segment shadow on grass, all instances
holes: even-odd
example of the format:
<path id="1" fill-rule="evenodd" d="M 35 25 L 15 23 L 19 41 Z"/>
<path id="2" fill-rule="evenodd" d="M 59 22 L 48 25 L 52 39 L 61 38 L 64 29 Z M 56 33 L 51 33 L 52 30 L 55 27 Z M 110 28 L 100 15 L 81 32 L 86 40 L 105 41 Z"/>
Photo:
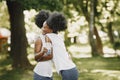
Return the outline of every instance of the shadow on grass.
<path id="1" fill-rule="evenodd" d="M 2 71 L 2 75 L 0 75 L 0 80 L 33 80 L 32 76 L 32 72 L 30 71 L 23 70 L 19 69 L 15 69 L 13 70 L 9 70 L 5 71 L 7 70 Z"/>
<path id="2" fill-rule="evenodd" d="M 75 63 L 79 66 L 79 69 L 86 69 L 91 70 L 96 69 L 100 69 L 113 70 L 120 70 L 120 59 L 116 57 L 108 58 L 96 57 L 94 58 L 78 58 L 80 59 L 75 58 L 73 59 Z"/>
<path id="3" fill-rule="evenodd" d="M 95 58 L 82 58 L 76 59 L 78 58 L 73 58 L 73 60 L 76 64 L 79 71 L 79 80 L 120 80 L 120 76 L 119 78 L 120 72 L 120 59 L 113 57 L 115 58 L 105 58 L 97 57 Z M 7 59 L 0 60 L 0 80 L 33 80 L 33 71 L 31 70 L 16 69 L 12 69 L 11 66 L 11 61 L 8 57 Z M 54 80 L 61 80 L 61 77 L 55 72 L 53 75 Z"/>

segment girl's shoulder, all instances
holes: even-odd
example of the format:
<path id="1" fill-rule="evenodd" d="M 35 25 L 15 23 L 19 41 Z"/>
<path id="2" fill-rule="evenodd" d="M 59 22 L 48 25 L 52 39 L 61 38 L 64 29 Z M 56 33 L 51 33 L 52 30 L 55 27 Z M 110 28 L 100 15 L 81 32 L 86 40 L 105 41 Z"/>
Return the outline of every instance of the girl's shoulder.
<path id="1" fill-rule="evenodd" d="M 43 36 L 45 35 L 40 35 L 42 34 L 38 35 L 35 37 L 35 42 L 43 41 L 45 37 Z"/>
<path id="2" fill-rule="evenodd" d="M 50 40 L 49 36 L 46 35 L 45 38 L 45 42 L 51 42 L 51 38 Z"/>
<path id="3" fill-rule="evenodd" d="M 49 36 L 47 37 L 51 36 L 49 37 L 55 37 L 59 35 L 54 33 L 49 33 L 45 35 Z"/>

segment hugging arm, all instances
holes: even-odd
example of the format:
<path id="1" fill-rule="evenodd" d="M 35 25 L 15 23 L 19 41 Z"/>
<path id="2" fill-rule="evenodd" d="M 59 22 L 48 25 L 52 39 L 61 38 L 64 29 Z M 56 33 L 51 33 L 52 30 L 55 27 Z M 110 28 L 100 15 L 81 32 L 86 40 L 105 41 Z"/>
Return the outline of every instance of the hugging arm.
<path id="1" fill-rule="evenodd" d="M 49 46 L 50 47 L 50 53 L 46 55 L 41 57 L 40 61 L 46 61 L 46 60 L 49 60 L 53 58 L 53 47 L 52 47 L 52 43 L 50 39 L 48 36 L 45 36 L 45 41 L 46 43 L 50 43 L 51 45 Z M 47 46 L 48 46 L 48 45 Z"/>
<path id="2" fill-rule="evenodd" d="M 42 40 L 40 38 L 36 40 L 35 45 L 34 51 L 35 55 L 35 60 L 38 61 L 46 61 L 52 59 L 53 55 L 54 54 L 44 55 L 48 50 L 46 48 L 42 47 Z M 52 54 L 52 51 L 51 52 Z"/>
<path id="3" fill-rule="evenodd" d="M 38 61 L 45 61 L 49 60 L 53 58 L 53 49 L 51 47 L 51 53 L 47 55 L 40 57 L 42 58 Z"/>

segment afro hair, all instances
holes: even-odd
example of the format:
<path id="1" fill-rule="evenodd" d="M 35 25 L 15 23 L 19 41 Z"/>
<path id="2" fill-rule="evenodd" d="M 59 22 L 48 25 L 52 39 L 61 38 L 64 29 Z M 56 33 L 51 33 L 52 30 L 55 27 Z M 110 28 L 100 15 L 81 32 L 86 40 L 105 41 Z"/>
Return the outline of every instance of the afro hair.
<path id="1" fill-rule="evenodd" d="M 42 10 L 35 16 L 35 24 L 40 28 L 42 28 L 44 21 L 46 21 L 48 18 L 50 14 L 49 12 L 50 11 Z"/>
<path id="2" fill-rule="evenodd" d="M 55 34 L 56 33 L 59 31 L 62 31 L 66 29 L 67 27 L 67 22 L 65 16 L 61 13 L 57 12 L 53 12 L 50 17 L 46 20 L 46 22 L 50 29 L 51 28 Z"/>

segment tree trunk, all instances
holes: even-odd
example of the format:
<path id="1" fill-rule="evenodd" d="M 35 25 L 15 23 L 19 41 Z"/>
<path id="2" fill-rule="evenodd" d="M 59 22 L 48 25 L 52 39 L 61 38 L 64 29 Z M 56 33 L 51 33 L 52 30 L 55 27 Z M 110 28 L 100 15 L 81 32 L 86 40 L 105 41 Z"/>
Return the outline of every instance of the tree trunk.
<path id="1" fill-rule="evenodd" d="M 97 32 L 93 32 L 95 31 L 94 28 L 95 20 L 95 16 L 98 16 L 94 14 L 97 13 L 96 7 L 98 2 L 96 1 L 98 0 L 91 0 L 91 4 L 90 9 L 91 7 L 90 14 L 88 9 L 89 5 L 88 7 L 89 3 L 89 1 L 86 1 L 86 3 L 84 3 L 84 0 L 80 0 L 80 6 L 83 13 L 85 17 L 89 24 L 89 38 L 91 49 L 92 56 L 98 56 L 99 54 L 97 53 L 102 52 L 102 50 L 103 46 L 102 48 L 102 44 L 100 43 L 102 43 L 100 39 L 99 34 Z M 74 4 L 75 8 L 80 11 L 78 7 L 76 6 L 75 5 L 77 4 Z M 100 44 L 101 44 L 100 46 L 101 46 L 100 48 L 96 48 L 99 47 L 97 44 L 97 43 Z M 96 39 L 93 37 L 94 35 L 96 38 Z M 88 15 L 89 14 L 91 15 Z"/>
<path id="2" fill-rule="evenodd" d="M 107 26 L 109 39 L 111 44 L 114 44 L 114 40 L 112 27 L 112 22 L 109 22 Z"/>
<path id="3" fill-rule="evenodd" d="M 96 49 L 96 44 L 94 36 L 94 19 L 95 21 L 94 14 L 94 0 L 91 0 L 91 7 L 90 5 L 91 10 L 90 15 L 89 28 L 89 38 L 92 52 L 92 56 L 95 57 L 93 56 L 98 56 L 97 47 Z"/>
<path id="4" fill-rule="evenodd" d="M 96 27 L 94 27 L 94 32 L 96 36 L 96 40 L 97 50 L 100 56 L 101 54 L 101 57 L 104 53 L 103 52 L 103 47 L 101 39 L 99 35 Z"/>
<path id="5" fill-rule="evenodd" d="M 10 23 L 11 29 L 11 46 L 10 44 L 11 48 L 11 52 L 10 53 L 13 60 L 13 65 L 12 63 L 13 68 L 19 68 L 17 67 L 22 68 L 27 68 L 31 66 L 31 64 L 30 64 L 28 59 L 27 58 L 27 44 L 28 46 L 26 35 L 25 29 L 24 24 L 25 26 L 24 19 L 23 9 L 21 5 L 21 4 L 16 1 L 12 0 L 14 1 L 10 0 L 7 0 L 7 5 L 10 17 L 10 21 L 11 25 Z"/>

